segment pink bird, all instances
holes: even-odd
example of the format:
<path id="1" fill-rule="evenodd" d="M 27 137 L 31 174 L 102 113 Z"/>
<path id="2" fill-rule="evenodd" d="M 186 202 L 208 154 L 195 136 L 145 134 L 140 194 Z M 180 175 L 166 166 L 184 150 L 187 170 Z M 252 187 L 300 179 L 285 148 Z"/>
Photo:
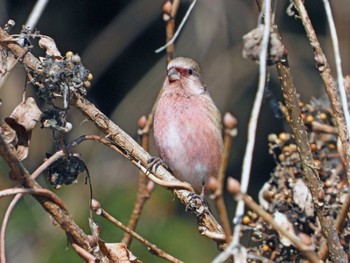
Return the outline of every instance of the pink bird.
<path id="1" fill-rule="evenodd" d="M 154 118 L 154 135 L 156 144 L 160 157 L 171 170 L 176 178 L 182 181 L 189 182 L 198 194 L 204 193 L 204 186 L 210 177 L 216 177 L 218 172 L 223 145 L 222 134 L 221 115 L 210 96 L 205 85 L 202 80 L 199 65 L 193 60 L 189 58 L 179 57 L 174 59 L 168 64 L 167 71 L 167 75 L 163 87 L 163 91 L 158 102 Z"/>

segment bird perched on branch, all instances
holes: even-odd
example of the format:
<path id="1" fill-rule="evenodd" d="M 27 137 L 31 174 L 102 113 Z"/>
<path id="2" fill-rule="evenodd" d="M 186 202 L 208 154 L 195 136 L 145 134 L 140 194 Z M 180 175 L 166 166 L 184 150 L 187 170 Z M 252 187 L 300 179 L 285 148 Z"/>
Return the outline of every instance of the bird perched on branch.
<path id="1" fill-rule="evenodd" d="M 223 145 L 222 134 L 221 115 L 210 96 L 205 85 L 202 80 L 199 65 L 193 60 L 189 58 L 179 57 L 174 59 L 168 64 L 167 71 L 167 75 L 163 87 L 163 91 L 157 105 L 154 118 L 154 135 L 156 144 L 160 157 L 171 170 L 176 178 L 182 181 L 189 182 L 198 194 L 209 193 L 205 188 L 206 183 L 210 177 L 216 178 L 218 172 Z"/>

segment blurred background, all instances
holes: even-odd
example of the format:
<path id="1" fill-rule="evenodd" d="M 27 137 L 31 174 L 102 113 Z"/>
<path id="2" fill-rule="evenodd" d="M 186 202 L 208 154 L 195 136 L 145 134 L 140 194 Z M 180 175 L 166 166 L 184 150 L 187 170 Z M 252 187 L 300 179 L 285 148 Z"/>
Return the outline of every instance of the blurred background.
<path id="1" fill-rule="evenodd" d="M 40 32 L 53 38 L 62 54 L 71 51 L 80 55 L 84 64 L 95 76 L 87 96 L 97 107 L 128 133 L 137 140 L 137 120 L 150 112 L 166 74 L 165 53 L 155 54 L 155 50 L 165 43 L 165 24 L 162 13 L 163 0 L 128 0 L 110 1 L 77 0 L 73 1 L 50 1 L 36 27 Z M 229 111 L 238 118 L 238 135 L 234 141 L 227 175 L 239 179 L 246 142 L 247 124 L 258 83 L 258 65 L 242 58 L 242 36 L 257 26 L 259 12 L 254 0 L 219 1 L 201 0 L 196 5 L 178 39 L 175 43 L 175 56 L 189 56 L 200 63 L 203 77 L 214 100 L 222 113 Z M 184 211 L 184 206 L 172 196 L 170 191 L 157 187 L 146 206 L 137 229 L 139 233 L 162 249 L 186 262 L 210 262 L 218 252 L 214 242 L 203 237 L 198 233 L 195 218 Z M 51 224 L 48 216 L 32 197 L 24 197 L 13 211 L 7 231 L 6 244 L 8 262 L 82 262 L 68 244 L 63 231 Z M 80 153 L 91 174 L 94 196 L 107 211 L 126 224 L 136 198 L 138 171 L 130 163 L 111 150 L 95 142 L 85 142 L 74 150 Z M 322 83 L 314 65 L 312 49 L 309 45 L 300 21 L 285 14 L 290 1 L 277 1 L 275 20 L 288 50 L 290 65 L 297 89 L 303 102 L 323 94 Z M 266 139 L 269 133 L 278 133 L 288 128 L 282 120 L 275 117 L 268 101 L 264 101 L 258 127 L 249 194 L 256 198 L 259 190 L 274 168 L 273 158 L 269 154 Z M 63 199 L 77 223 L 88 233 L 88 203 L 89 191 L 81 174 L 77 185 L 65 186 L 55 192 Z M 26 81 L 23 66 L 17 65 L 1 88 L 0 93 L 2 104 L 0 108 L 1 119 L 9 115 L 21 100 Z M 344 75 L 349 72 L 350 7 L 345 0 L 332 1 L 333 12 L 339 36 Z M 8 19 L 12 19 L 17 23 L 10 33 L 18 34 L 35 4 L 35 0 L 0 0 L 0 25 L 4 26 Z M 37 127 L 33 132 L 29 156 L 23 163 L 31 173 L 42 161 L 46 153 L 52 153 L 53 149 L 51 132 Z M 333 54 L 326 19 L 321 1 L 306 1 L 306 6 L 319 38 L 333 69 Z M 84 115 L 72 108 L 69 119 L 75 127 L 67 137 L 67 143 L 83 134 L 101 134 L 91 123 L 84 121 Z M 120 242 L 123 233 L 102 218 L 94 218 L 102 227 L 101 237 L 107 242 Z M 165 262 L 150 254 L 144 246 L 134 241 L 129 249 L 144 262 Z M 269 87 L 278 101 L 282 100 L 280 88 L 274 67 L 270 67 Z M 6 166 L 1 159 L 0 189 L 15 186 L 8 178 Z M 178 26 L 192 1 L 182 1 L 176 20 Z M 0 221 L 11 199 L 0 198 Z M 226 195 L 229 214 L 232 218 L 235 203 Z M 27 86 L 27 96 L 35 96 L 35 88 Z M 50 188 L 43 175 L 39 180 L 42 185 Z M 33 53 L 38 56 L 43 55 L 41 50 L 34 49 Z M 37 99 L 38 105 L 44 110 L 45 103 Z M 157 155 L 153 145 L 150 153 Z"/>

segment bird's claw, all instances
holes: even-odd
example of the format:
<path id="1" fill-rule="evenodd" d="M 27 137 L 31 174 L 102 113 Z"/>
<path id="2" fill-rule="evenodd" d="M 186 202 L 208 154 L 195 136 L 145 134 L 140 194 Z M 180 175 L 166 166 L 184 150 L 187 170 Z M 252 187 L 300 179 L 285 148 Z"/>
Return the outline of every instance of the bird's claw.
<path id="1" fill-rule="evenodd" d="M 167 165 L 165 163 L 161 158 L 157 157 L 152 157 L 147 161 L 148 163 L 148 164 L 146 168 L 146 172 L 148 173 L 149 172 L 153 169 L 156 171 L 159 166 L 162 165 L 167 169 L 168 169 Z"/>
<path id="2" fill-rule="evenodd" d="M 195 213 L 198 216 L 204 213 L 208 208 L 203 194 L 197 195 L 199 194 L 193 193 L 192 192 L 189 196 L 189 202 L 186 206 L 186 211 L 190 211 Z"/>

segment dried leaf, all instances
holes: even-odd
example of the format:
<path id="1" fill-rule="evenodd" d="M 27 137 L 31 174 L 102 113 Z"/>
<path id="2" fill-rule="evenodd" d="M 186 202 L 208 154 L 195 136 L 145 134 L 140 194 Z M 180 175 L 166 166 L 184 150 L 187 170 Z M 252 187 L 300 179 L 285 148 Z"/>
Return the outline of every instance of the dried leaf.
<path id="1" fill-rule="evenodd" d="M 137 258 L 129 251 L 124 243 L 105 243 L 107 249 L 110 256 L 109 259 L 113 261 L 114 262 L 124 263 L 133 262 L 137 262 Z"/>
<path id="2" fill-rule="evenodd" d="M 100 233 L 101 231 L 101 227 L 97 224 L 90 218 L 89 219 L 89 224 L 90 230 L 92 234 L 95 238 L 99 238 Z"/>
<path id="3" fill-rule="evenodd" d="M 39 120 L 41 115 L 41 111 L 37 106 L 33 98 L 29 97 L 24 103 L 20 103 L 15 109 L 10 116 L 5 118 L 5 121 L 8 126 L 7 128 L 5 124 L 2 125 L 2 132 L 7 138 L 8 143 L 11 143 L 16 150 L 18 159 L 22 160 L 26 158 L 28 154 L 28 148 L 31 136 L 31 131 Z M 9 129 L 10 127 L 14 132 Z M 15 134 L 16 140 L 14 137 Z"/>
<path id="4" fill-rule="evenodd" d="M 294 235 L 295 235 L 295 231 L 294 230 L 293 225 L 288 219 L 285 215 L 277 211 L 273 214 L 274 219 L 285 231 L 289 232 Z M 278 233 L 280 238 L 280 242 L 285 246 L 289 246 L 292 244 L 291 241 L 279 232 Z"/>
<path id="5" fill-rule="evenodd" d="M 310 217 L 314 216 L 314 206 L 312 202 L 312 197 L 310 192 L 308 188 L 305 184 L 302 179 L 297 179 L 294 185 L 293 190 L 293 199 L 295 203 L 299 206 L 302 211 L 305 211 L 306 216 Z"/>
<path id="6" fill-rule="evenodd" d="M 17 60 L 12 53 L 8 52 L 1 52 L 3 51 L 0 47 L 0 82 L 5 75 L 8 72 L 16 65 L 17 61 Z"/>
<path id="7" fill-rule="evenodd" d="M 271 186 L 267 181 L 263 186 L 259 192 L 259 195 L 258 196 L 260 205 L 266 210 L 268 210 L 269 206 L 269 202 L 264 198 L 265 192 L 269 190 Z"/>
<path id="8" fill-rule="evenodd" d="M 33 129 L 40 119 L 42 113 L 36 104 L 34 98 L 30 97 L 23 103 L 20 103 L 11 114 L 10 117 L 6 118 L 7 119 L 12 119 L 8 122 L 9 121 L 5 120 L 11 127 L 11 123 L 17 123 L 15 124 L 20 125 L 27 131 L 29 131 Z"/>
<path id="9" fill-rule="evenodd" d="M 243 36 L 243 42 L 244 46 L 243 49 L 242 54 L 244 58 L 252 60 L 259 64 L 259 54 L 260 56 L 262 38 L 263 38 L 264 25 L 260 24 L 258 27 L 252 30 Z M 269 47 L 267 61 L 267 65 L 272 65 L 284 58 L 287 54 L 287 51 L 285 47 L 278 36 L 274 31 L 271 30 L 269 40 Z"/>
<path id="10" fill-rule="evenodd" d="M 98 249 L 94 248 L 97 254 L 98 252 L 99 257 L 101 260 L 101 262 L 116 262 L 120 263 L 139 262 L 137 258 L 129 251 L 124 243 L 105 243 L 103 240 L 99 238 L 99 236 L 101 229 L 97 224 L 90 219 L 89 220 L 89 224 L 91 232 L 93 236 L 98 242 Z"/>
<path id="11" fill-rule="evenodd" d="M 52 56 L 56 58 L 62 58 L 61 54 L 58 49 L 53 39 L 47 36 L 41 36 L 41 37 L 38 44 L 39 44 L 40 47 L 46 50 L 46 54 L 49 56 Z"/>
<path id="12" fill-rule="evenodd" d="M 3 122 L 0 127 L 0 132 L 4 139 L 6 143 L 11 144 L 13 146 L 17 145 L 18 143 L 18 142 L 15 130 L 14 130 L 5 122 Z"/>

